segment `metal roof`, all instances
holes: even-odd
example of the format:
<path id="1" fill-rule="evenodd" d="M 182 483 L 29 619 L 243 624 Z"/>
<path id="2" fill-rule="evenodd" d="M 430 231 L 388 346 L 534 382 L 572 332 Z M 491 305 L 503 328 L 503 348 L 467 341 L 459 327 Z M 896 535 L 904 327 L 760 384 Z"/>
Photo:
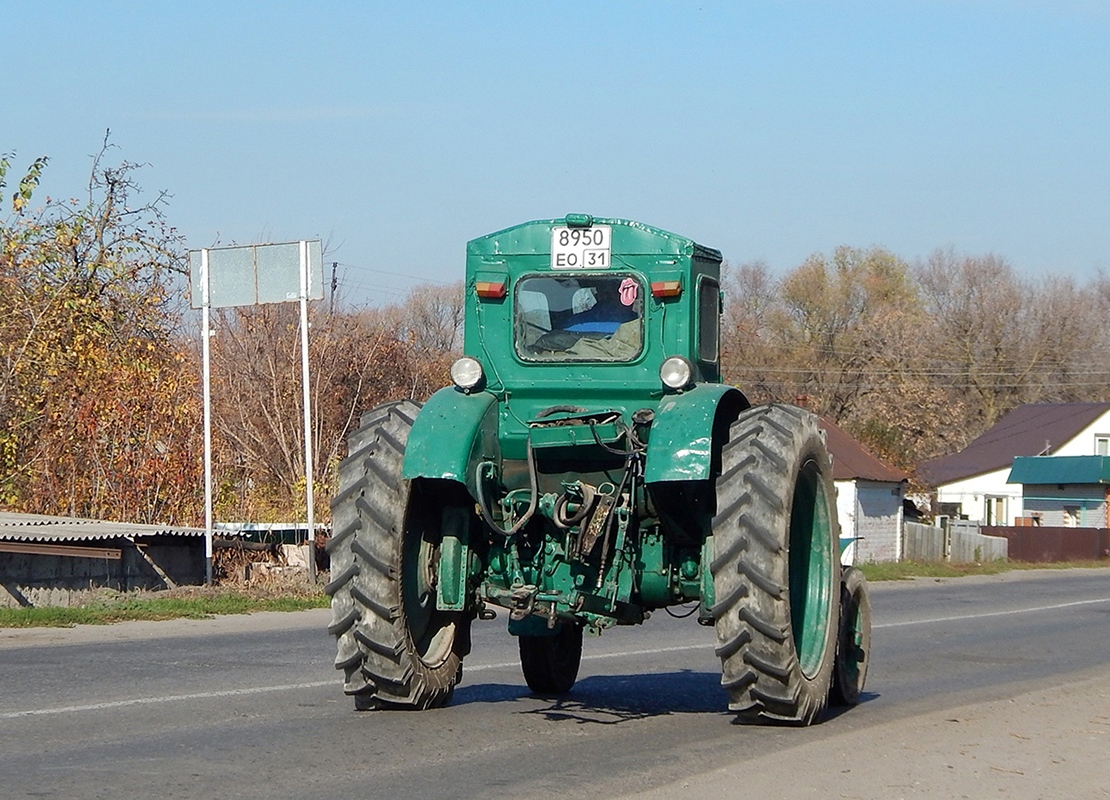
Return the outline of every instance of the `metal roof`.
<path id="1" fill-rule="evenodd" d="M 205 536 L 205 529 L 179 526 L 124 523 L 89 519 L 26 514 L 0 511 L 0 541 L 27 541 L 50 542 L 91 541 L 124 538 L 130 539 L 159 536 L 200 537 Z"/>
<path id="2" fill-rule="evenodd" d="M 1007 482 L 1027 485 L 1068 484 L 1110 484 L 1110 457 L 1098 456 L 1077 456 L 1063 457 L 1039 456 L 1037 457 L 1018 457 L 1014 459 L 1013 465 Z"/>
<path id="3" fill-rule="evenodd" d="M 919 465 L 918 472 L 926 483 L 934 487 L 1004 468 L 1011 465 L 1015 457 L 1047 455 L 1072 439 L 1104 413 L 1110 411 L 1110 403 L 1079 403 L 1031 404 L 1022 405 L 1007 414 L 993 426 L 959 452 L 927 461 Z"/>

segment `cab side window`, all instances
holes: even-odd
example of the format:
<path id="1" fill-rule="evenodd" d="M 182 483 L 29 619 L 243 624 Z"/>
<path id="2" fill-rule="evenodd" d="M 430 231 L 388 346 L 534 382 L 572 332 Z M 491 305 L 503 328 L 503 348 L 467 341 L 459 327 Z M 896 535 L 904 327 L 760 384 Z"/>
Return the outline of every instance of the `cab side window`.
<path id="1" fill-rule="evenodd" d="M 720 296 L 719 284 L 714 280 L 703 277 L 698 284 L 698 358 L 704 362 L 717 363 L 719 356 Z"/>

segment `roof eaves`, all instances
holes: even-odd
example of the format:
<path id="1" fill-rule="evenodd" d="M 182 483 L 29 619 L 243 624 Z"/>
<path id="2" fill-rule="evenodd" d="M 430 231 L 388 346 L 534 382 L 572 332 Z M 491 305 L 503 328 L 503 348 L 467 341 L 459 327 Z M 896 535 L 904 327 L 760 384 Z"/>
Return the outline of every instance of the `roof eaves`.
<path id="1" fill-rule="evenodd" d="M 138 539 L 159 536 L 196 537 L 205 535 L 204 529 L 181 526 L 122 523 L 118 522 L 0 512 L 0 541 L 94 541 L 110 539 Z"/>

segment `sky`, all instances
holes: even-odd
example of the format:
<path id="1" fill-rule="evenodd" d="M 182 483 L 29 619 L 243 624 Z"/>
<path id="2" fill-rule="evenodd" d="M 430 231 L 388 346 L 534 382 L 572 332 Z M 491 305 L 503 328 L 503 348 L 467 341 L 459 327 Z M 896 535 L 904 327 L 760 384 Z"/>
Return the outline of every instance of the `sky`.
<path id="1" fill-rule="evenodd" d="M 0 105 L 0 153 L 15 153 L 13 173 L 41 154 L 51 158 L 39 192 L 56 197 L 83 195 L 93 157 L 109 129 L 114 158 L 147 164 L 137 178 L 148 192 L 169 191 L 168 218 L 194 248 L 321 238 L 348 301 L 375 305 L 398 301 L 415 284 L 461 280 L 466 240 L 529 220 L 581 213 L 638 220 L 718 248 L 732 265 L 763 260 L 777 275 L 840 245 L 882 246 L 912 263 L 943 247 L 965 255 L 1000 254 L 1023 276 L 1070 275 L 1081 281 L 1110 270 L 1110 3 L 1072 0 L 966 0 L 782 2 L 312 2 L 79 2 L 0 0 L 0 50 L 5 68 Z"/>

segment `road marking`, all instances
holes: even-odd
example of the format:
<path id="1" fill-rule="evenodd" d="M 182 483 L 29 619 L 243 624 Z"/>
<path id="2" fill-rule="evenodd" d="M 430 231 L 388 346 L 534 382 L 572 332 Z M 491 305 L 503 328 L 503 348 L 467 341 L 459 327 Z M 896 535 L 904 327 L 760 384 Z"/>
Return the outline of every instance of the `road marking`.
<path id="1" fill-rule="evenodd" d="M 871 626 L 875 629 L 939 623 L 946 622 L 1016 615 L 1069 608 L 1110 602 L 1110 598 L 1095 599 L 1004 611 L 968 614 L 906 621 L 894 623 L 887 623 Z"/>
<path id="2" fill-rule="evenodd" d="M 336 680 L 327 680 L 283 685 L 196 693 L 158 697 L 148 697 L 71 706 L 0 713 L 0 719 L 9 719 L 64 714 L 193 700 L 243 696 L 317 688 L 337 685 Z M 1110 598 L 1095 599 L 996 612 L 980 613 L 931 618 L 873 625 L 873 629 L 892 628 L 1034 613 L 1097 604 L 1110 603 Z M 711 645 L 707 643 L 582 655 L 583 661 L 644 656 L 706 649 Z M 466 665 L 465 672 L 469 673 L 519 667 L 519 661 L 501 663 Z"/>
<path id="3" fill-rule="evenodd" d="M 240 696 L 287 691 L 335 685 L 335 681 L 318 681 L 305 683 L 207 692 L 159 697 L 149 697 L 63 707 L 0 713 L 0 719 L 10 719 L 34 716 L 39 716 L 118 708 L 141 705 L 148 705 L 189 700 Z"/>
<path id="4" fill-rule="evenodd" d="M 193 700 L 233 697 L 307 689 L 338 685 L 336 680 L 292 684 L 206 692 L 158 697 L 147 697 L 71 706 L 0 713 L 0 719 L 12 719 L 36 716 L 43 716 L 101 710 Z M 583 655 L 583 661 L 648 655 L 704 648 L 708 645 L 703 644 Z M 519 661 L 501 663 L 466 665 L 466 673 L 518 667 Z"/>

